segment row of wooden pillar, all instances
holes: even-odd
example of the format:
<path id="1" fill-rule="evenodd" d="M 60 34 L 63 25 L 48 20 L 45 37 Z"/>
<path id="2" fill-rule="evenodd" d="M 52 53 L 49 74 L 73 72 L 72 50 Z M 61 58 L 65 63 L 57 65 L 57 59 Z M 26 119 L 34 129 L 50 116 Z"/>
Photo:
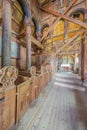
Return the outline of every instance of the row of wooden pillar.
<path id="1" fill-rule="evenodd" d="M 2 67 L 6 66 L 10 66 L 11 64 L 11 37 L 12 27 L 11 29 L 12 25 L 12 1 L 10 0 L 3 0 L 3 13 L 2 28 Z M 31 28 L 30 21 L 27 20 L 26 25 L 27 25 L 26 28 L 26 46 L 27 44 L 26 53 L 26 62 L 27 60 L 26 64 L 26 67 L 27 71 L 30 69 L 31 65 L 31 41 L 30 37 L 31 33 Z"/>

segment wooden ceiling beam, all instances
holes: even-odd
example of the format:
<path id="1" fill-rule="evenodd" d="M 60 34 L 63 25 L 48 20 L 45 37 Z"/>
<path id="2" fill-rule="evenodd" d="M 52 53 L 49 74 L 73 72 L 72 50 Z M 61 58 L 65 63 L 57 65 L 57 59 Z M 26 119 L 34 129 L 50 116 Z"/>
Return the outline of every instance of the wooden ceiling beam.
<path id="1" fill-rule="evenodd" d="M 44 48 L 43 45 L 32 36 L 31 35 L 31 40 L 33 44 L 34 44 L 40 48 L 43 49 Z M 26 47 L 26 41 L 25 41 L 21 39 L 19 40 L 22 46 Z"/>
<path id="2" fill-rule="evenodd" d="M 43 64 L 46 64 L 47 63 L 54 57 L 59 53 L 66 47 L 74 41 L 82 34 L 84 33 L 84 32 L 83 28 L 80 32 L 79 31 L 77 35 L 76 35 L 70 40 L 60 48 L 56 51 L 54 55 L 46 60 Z"/>
<path id="3" fill-rule="evenodd" d="M 52 37 L 51 38 L 49 37 L 45 38 L 47 39 L 45 40 L 52 39 L 56 37 L 64 36 L 64 33 L 59 33 L 61 34 L 52 35 Z M 81 28 L 79 28 L 69 31 L 68 30 L 68 34 L 71 33 L 80 31 Z"/>
<path id="4" fill-rule="evenodd" d="M 44 49 L 43 45 L 36 39 L 31 35 L 31 41 L 37 46 L 42 49 Z"/>
<path id="5" fill-rule="evenodd" d="M 74 46 L 79 44 L 79 42 L 74 42 L 72 45 L 70 44 L 71 45 L 68 49 L 67 47 L 67 51 L 70 51 Z M 80 41 L 82 39 L 81 37 Z M 61 52 L 60 51 L 60 53 L 61 53 Z"/>
<path id="6" fill-rule="evenodd" d="M 53 28 L 56 23 L 62 18 L 60 16 L 59 18 L 55 18 L 53 22 L 50 26 L 48 30 L 45 34 L 41 39 L 42 42 L 43 40 Z M 77 1 L 78 0 L 73 0 L 70 4 L 66 9 L 64 13 L 64 14 L 68 14 L 67 13 L 71 8 Z"/>
<path id="7" fill-rule="evenodd" d="M 70 43 L 71 46 L 68 48 L 67 49 L 68 51 L 73 48 L 73 47 L 75 44 L 79 44 L 79 42 L 77 42 L 80 41 L 83 37 L 80 37 L 78 40 L 78 41 L 75 41 L 72 45 Z M 34 56 L 38 55 L 39 56 L 52 55 L 54 54 L 51 53 L 40 53 L 36 54 L 31 54 Z M 62 53 L 61 51 L 59 54 Z M 62 51 L 65 52 L 67 51 Z"/>
<path id="8" fill-rule="evenodd" d="M 72 51 L 64 51 L 59 53 L 59 55 L 67 54 L 71 54 L 80 53 L 80 51 L 78 50 L 74 50 Z"/>
<path id="9" fill-rule="evenodd" d="M 32 56 L 49 56 L 54 54 L 48 53 L 40 53 L 38 54 L 32 54 Z"/>
<path id="10" fill-rule="evenodd" d="M 57 17 L 60 17 L 66 20 L 75 24 L 79 25 L 84 28 L 87 29 L 87 24 L 78 20 L 74 19 L 62 14 L 49 9 L 45 8 L 41 8 L 41 10 L 42 10 Z"/>
<path id="11" fill-rule="evenodd" d="M 69 45 L 62 50 L 65 51 L 66 51 L 66 49 L 69 51 L 70 50 L 74 47 L 73 46 L 80 44 L 78 43 L 85 37 L 80 37 L 78 38 L 74 41 L 74 42 Z M 67 49 L 68 46 L 70 47 L 68 48 Z M 60 46 L 60 48 L 61 48 L 61 47 Z M 60 52 L 61 52 L 61 51 L 60 50 Z"/>

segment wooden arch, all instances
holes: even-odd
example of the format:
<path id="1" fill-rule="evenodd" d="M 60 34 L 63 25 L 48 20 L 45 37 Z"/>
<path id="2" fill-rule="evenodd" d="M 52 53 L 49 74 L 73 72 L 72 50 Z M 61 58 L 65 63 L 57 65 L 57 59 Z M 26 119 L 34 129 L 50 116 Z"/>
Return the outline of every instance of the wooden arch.
<path id="1" fill-rule="evenodd" d="M 27 3 L 26 4 L 25 0 L 17 0 L 21 6 L 22 9 L 25 15 L 25 18 L 26 20 L 30 18 L 30 13 Z"/>
<path id="2" fill-rule="evenodd" d="M 33 17 L 32 20 L 35 26 L 36 33 L 37 32 L 39 32 L 39 24 L 37 20 Z"/>
<path id="3" fill-rule="evenodd" d="M 49 25 L 47 22 L 46 24 L 44 24 L 41 28 L 41 34 L 45 28 L 50 26 Z"/>

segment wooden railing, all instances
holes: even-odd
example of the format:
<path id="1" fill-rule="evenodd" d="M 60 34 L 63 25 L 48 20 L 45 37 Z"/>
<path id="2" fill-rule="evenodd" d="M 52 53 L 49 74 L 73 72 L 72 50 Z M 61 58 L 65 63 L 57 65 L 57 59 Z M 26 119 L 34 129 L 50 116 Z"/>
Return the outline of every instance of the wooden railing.
<path id="1" fill-rule="evenodd" d="M 20 72 L 22 76 L 19 76 L 16 82 L 17 88 L 17 122 L 19 121 L 25 112 L 29 109 L 29 105 L 34 101 L 36 100 L 39 95 L 41 91 L 47 84 L 52 78 L 53 73 L 52 72 L 51 66 L 47 65 L 49 66 L 42 66 L 40 71 L 36 72 L 36 67 L 32 66 L 30 69 L 30 74 L 25 73 L 27 72 L 23 73 L 25 72 Z M 22 81 L 24 82 L 20 82 L 20 80 Z"/>
<path id="2" fill-rule="evenodd" d="M 0 70 L 0 129 L 3 130 L 8 130 L 9 128 L 13 129 L 15 122 L 15 116 L 16 100 L 16 87 L 15 83 L 14 83 L 18 76 L 18 72 L 17 69 L 11 66 L 9 67 L 10 66 L 6 67 L 5 67 Z"/>
<path id="3" fill-rule="evenodd" d="M 0 70 L 0 125 L 1 129 L 6 129 L 4 130 L 10 129 L 14 129 L 15 124 L 18 123 L 26 111 L 28 110 L 31 103 L 36 100 L 42 90 L 48 83 L 51 80 L 54 73 L 53 69 L 52 69 L 51 65 L 47 65 L 45 66 L 41 66 L 41 70 L 40 71 L 36 71 L 36 67 L 32 66 L 30 69 L 29 73 L 25 72 L 20 72 L 19 74 L 21 75 L 18 75 L 18 70 L 15 68 L 11 66 L 12 67 L 5 67 Z M 16 83 L 15 81 L 16 79 Z"/>

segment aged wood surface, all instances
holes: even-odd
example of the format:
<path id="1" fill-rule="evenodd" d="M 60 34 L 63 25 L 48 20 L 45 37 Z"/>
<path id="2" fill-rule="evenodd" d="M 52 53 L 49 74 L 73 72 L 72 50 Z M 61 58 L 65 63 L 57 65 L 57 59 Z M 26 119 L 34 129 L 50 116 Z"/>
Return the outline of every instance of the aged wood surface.
<path id="1" fill-rule="evenodd" d="M 27 25 L 26 30 L 26 40 L 27 42 L 26 47 L 27 45 L 26 50 L 26 69 L 28 72 L 31 66 L 31 36 L 30 38 L 31 33 L 31 29 L 30 25 Z"/>
<path id="2" fill-rule="evenodd" d="M 55 11 L 51 10 L 47 8 L 41 8 L 41 10 L 42 10 L 53 15 L 57 17 L 60 17 L 66 20 L 81 26 L 82 27 L 86 29 L 87 29 L 87 25 L 85 23 L 78 20 L 74 19 L 62 14 Z"/>
<path id="3" fill-rule="evenodd" d="M 42 44 L 38 41 L 31 35 L 31 41 L 36 45 L 42 49 L 44 48 Z"/>
<path id="4" fill-rule="evenodd" d="M 31 130 L 86 130 L 87 128 L 87 108 L 87 94 L 85 88 L 81 86 L 80 78 L 75 75 L 62 75 L 56 74 L 55 77 L 54 81 L 54 85 L 52 85 L 52 88 L 45 101 L 42 102 L 44 102 L 42 107 L 41 108 L 37 113 L 31 122 L 32 123 L 28 122 L 29 117 L 30 118 L 28 114 L 29 114 L 29 110 L 28 112 L 24 119 L 23 118 L 21 122 L 22 124 L 23 120 L 27 120 L 27 123 L 29 123 L 25 125 L 25 124 L 21 127 L 21 123 L 20 125 L 18 129 L 18 130 L 22 129 Z M 34 105 L 35 112 L 38 107 L 37 106 L 35 110 L 35 106 Z M 38 100 L 37 103 L 35 104 L 38 104 Z M 24 128 L 24 125 L 26 126 Z"/>
<path id="5" fill-rule="evenodd" d="M 85 32 L 84 31 L 83 29 L 80 33 L 79 31 L 77 35 L 76 35 L 71 39 L 69 40 L 71 41 L 69 41 L 56 51 L 54 55 L 53 56 L 53 57 L 51 56 L 42 64 L 45 64 L 50 60 L 57 55 L 57 54 L 70 44 L 75 40 L 81 35 Z"/>
<path id="6" fill-rule="evenodd" d="M 44 39 L 53 28 L 53 27 L 61 18 L 60 16 L 59 18 L 55 18 L 55 20 L 54 20 L 52 25 L 51 25 L 49 29 L 42 38 L 41 41 Z M 78 0 L 73 0 L 70 4 L 66 9 L 64 13 L 65 15 L 67 13 L 76 2 Z"/>
<path id="7" fill-rule="evenodd" d="M 10 64 L 11 49 L 11 4 L 7 1 L 9 0 L 3 0 L 3 14 L 2 29 L 2 58 L 3 56 L 2 61 L 2 67 L 5 66 L 9 66 Z"/>

